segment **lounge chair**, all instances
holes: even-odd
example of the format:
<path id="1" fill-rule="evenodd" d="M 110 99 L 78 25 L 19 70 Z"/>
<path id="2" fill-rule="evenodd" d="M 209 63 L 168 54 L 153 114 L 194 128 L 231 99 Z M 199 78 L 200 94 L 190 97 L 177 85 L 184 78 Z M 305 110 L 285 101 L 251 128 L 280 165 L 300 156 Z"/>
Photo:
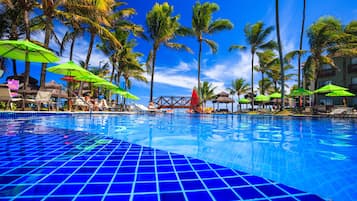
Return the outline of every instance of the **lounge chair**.
<path id="1" fill-rule="evenodd" d="M 136 110 L 142 112 L 162 112 L 162 110 L 154 108 L 149 108 L 141 104 L 134 104 L 133 107 L 134 105 L 134 110 Z"/>
<path id="2" fill-rule="evenodd" d="M 18 102 L 23 100 L 21 96 L 20 95 L 16 96 L 11 96 L 11 93 L 9 88 L 7 87 L 0 87 L 0 101 L 5 101 L 6 103 L 5 109 L 7 109 L 10 105 L 10 109 L 14 108 L 12 106 L 13 101 L 14 102 Z"/>
<path id="3" fill-rule="evenodd" d="M 51 106 L 52 108 L 55 104 L 55 102 L 52 102 L 51 95 L 52 97 L 52 92 L 50 91 L 45 91 L 39 90 L 37 93 L 35 98 L 33 99 L 25 99 L 25 102 L 29 103 L 33 103 L 37 105 L 37 110 L 39 111 L 41 109 L 41 105 L 43 104 L 47 104 L 48 105 L 48 109 L 50 112 Z"/>
<path id="4" fill-rule="evenodd" d="M 74 106 L 75 108 L 75 112 L 79 106 L 80 107 L 82 111 L 89 111 L 95 109 L 95 110 L 97 109 L 95 105 L 89 100 L 85 100 L 87 99 L 84 97 L 76 97 L 74 101 L 73 107 Z"/>

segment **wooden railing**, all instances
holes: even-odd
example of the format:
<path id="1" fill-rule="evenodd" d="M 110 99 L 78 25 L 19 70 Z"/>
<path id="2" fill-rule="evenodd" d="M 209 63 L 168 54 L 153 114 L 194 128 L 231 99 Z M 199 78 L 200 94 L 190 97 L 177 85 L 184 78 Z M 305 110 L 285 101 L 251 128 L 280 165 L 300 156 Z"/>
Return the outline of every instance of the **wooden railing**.
<path id="1" fill-rule="evenodd" d="M 170 109 L 179 108 L 190 108 L 190 105 L 191 97 L 173 96 L 161 96 L 157 98 L 154 101 L 155 106 L 159 109 L 164 108 L 172 108 Z"/>

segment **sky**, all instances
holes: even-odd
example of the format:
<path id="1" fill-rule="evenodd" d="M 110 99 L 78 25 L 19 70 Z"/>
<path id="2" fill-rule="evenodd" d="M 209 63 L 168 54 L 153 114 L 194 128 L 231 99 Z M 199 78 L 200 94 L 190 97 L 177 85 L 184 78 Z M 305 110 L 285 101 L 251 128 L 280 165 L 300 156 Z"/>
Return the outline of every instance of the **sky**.
<path id="1" fill-rule="evenodd" d="M 243 78 L 250 84 L 251 70 L 251 56 L 249 51 L 237 51 L 229 52 L 228 49 L 232 44 L 247 45 L 243 30 L 245 25 L 263 21 L 266 26 L 275 26 L 275 0 L 257 0 L 253 1 L 239 0 L 218 0 L 209 2 L 216 2 L 221 9 L 213 14 L 213 19 L 229 19 L 234 25 L 234 29 L 206 36 L 218 43 L 219 47 L 217 54 L 212 54 L 208 46 L 203 44 L 201 67 L 201 81 L 207 81 L 216 86 L 217 93 L 230 87 L 233 80 L 239 78 Z M 157 54 L 154 84 L 154 97 L 165 96 L 190 96 L 193 87 L 197 85 L 197 71 L 198 41 L 193 37 L 178 37 L 175 41 L 184 44 L 192 49 L 193 53 L 178 51 L 161 46 Z M 340 20 L 343 24 L 347 24 L 353 20 L 357 20 L 357 0 L 307 0 L 305 30 L 321 16 L 333 16 Z M 301 25 L 303 1 L 289 0 L 280 2 L 280 30 L 284 53 L 298 49 Z M 174 9 L 174 15 L 180 15 L 179 21 L 183 26 L 191 27 L 192 8 L 196 0 L 166 0 Z M 127 0 L 127 7 L 135 8 L 138 13 L 129 19 L 145 28 L 145 14 L 157 3 L 162 3 L 166 1 L 140 0 Z M 140 97 L 139 103 L 147 105 L 149 100 L 150 84 L 134 81 L 131 92 Z M 89 41 L 88 36 L 84 36 L 75 44 L 75 61 L 85 60 Z M 140 60 L 145 62 L 153 42 L 137 39 L 137 46 L 134 50 L 145 54 Z M 90 66 L 99 66 L 109 59 L 98 50 L 94 48 L 90 62 Z M 30 75 L 39 80 L 41 66 L 32 62 Z M 53 80 L 66 84 L 58 78 L 62 77 L 48 72 L 46 82 Z M 64 35 L 66 28 L 57 23 L 56 31 L 60 37 Z M 44 33 L 38 32 L 31 35 L 32 38 L 42 42 Z M 0 82 L 5 82 L 5 78 L 13 73 L 10 65 Z M 63 54 L 59 63 L 67 62 L 69 55 L 68 51 Z M 255 71 L 254 76 L 255 87 L 261 78 L 260 74 Z M 303 49 L 308 49 L 308 41 L 305 31 Z M 270 35 L 270 39 L 276 40 L 276 31 Z M 287 83 L 291 86 L 296 83 L 297 78 Z M 294 61 L 295 67 L 292 73 L 296 73 L 297 65 Z M 20 67 L 17 72 L 22 73 L 24 69 Z M 18 65 L 23 66 L 21 61 Z"/>

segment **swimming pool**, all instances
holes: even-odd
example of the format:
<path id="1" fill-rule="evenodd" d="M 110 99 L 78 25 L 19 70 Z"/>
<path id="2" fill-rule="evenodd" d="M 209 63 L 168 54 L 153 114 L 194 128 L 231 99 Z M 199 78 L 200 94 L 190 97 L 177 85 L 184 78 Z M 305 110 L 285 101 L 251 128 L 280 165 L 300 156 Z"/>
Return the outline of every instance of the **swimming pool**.
<path id="1" fill-rule="evenodd" d="M 10 198 L 26 198 L 40 196 L 33 192 L 42 192 L 46 199 L 55 198 L 81 199 L 90 196 L 105 200 L 117 196 L 134 200 L 141 198 L 156 200 L 172 200 L 182 198 L 182 200 L 194 200 L 195 196 L 208 198 L 203 200 L 253 199 L 262 200 L 319 200 L 319 198 L 286 186 L 291 186 L 307 192 L 317 194 L 326 199 L 343 200 L 353 200 L 357 198 L 356 172 L 357 168 L 356 159 L 353 155 L 356 151 L 356 120 L 301 118 L 240 115 L 204 115 L 165 114 L 161 115 L 70 115 L 34 116 L 16 118 L 1 122 L 1 143 L 7 145 L 1 148 L 1 159 L 6 162 L 0 168 L 2 179 L 0 186 L 0 195 Z M 165 181 L 161 187 L 161 176 L 170 174 L 177 175 L 176 179 Z M 68 195 L 60 194 L 70 183 L 73 193 Z M 112 186 L 118 186 L 122 189 L 128 188 L 135 196 L 120 191 Z M 128 173 L 119 174 L 121 168 L 137 172 L 133 175 Z M 80 175 L 85 182 L 78 182 L 72 177 Z M 112 175 L 121 176 L 123 183 L 116 183 L 116 179 Z M 129 156 L 128 160 L 114 160 L 125 156 Z M 154 155 L 155 166 L 149 156 Z M 136 185 L 143 186 L 136 193 Z M 97 194 L 88 194 L 96 188 Z M 32 190 L 31 186 L 39 186 L 37 190 Z M 34 148 L 41 149 L 33 154 Z M 16 184 L 19 188 L 10 190 Z M 166 174 L 148 174 L 153 172 Z M 244 189 L 251 193 L 242 193 Z M 192 170 L 197 172 L 192 176 Z M 179 194 L 179 189 L 185 189 Z M 144 163 L 142 168 L 138 164 Z M 139 156 L 144 158 L 138 161 Z M 166 188 L 170 190 L 162 192 Z"/>

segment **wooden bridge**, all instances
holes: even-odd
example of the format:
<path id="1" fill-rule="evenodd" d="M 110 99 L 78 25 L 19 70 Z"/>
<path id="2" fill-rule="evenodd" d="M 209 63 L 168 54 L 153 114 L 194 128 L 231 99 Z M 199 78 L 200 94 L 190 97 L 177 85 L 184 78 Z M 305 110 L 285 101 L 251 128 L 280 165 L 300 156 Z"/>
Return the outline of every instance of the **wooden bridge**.
<path id="1" fill-rule="evenodd" d="M 190 108 L 191 97 L 175 96 L 160 96 L 154 100 L 154 103 L 158 109 L 165 108 L 169 108 L 173 109 L 178 108 Z"/>

